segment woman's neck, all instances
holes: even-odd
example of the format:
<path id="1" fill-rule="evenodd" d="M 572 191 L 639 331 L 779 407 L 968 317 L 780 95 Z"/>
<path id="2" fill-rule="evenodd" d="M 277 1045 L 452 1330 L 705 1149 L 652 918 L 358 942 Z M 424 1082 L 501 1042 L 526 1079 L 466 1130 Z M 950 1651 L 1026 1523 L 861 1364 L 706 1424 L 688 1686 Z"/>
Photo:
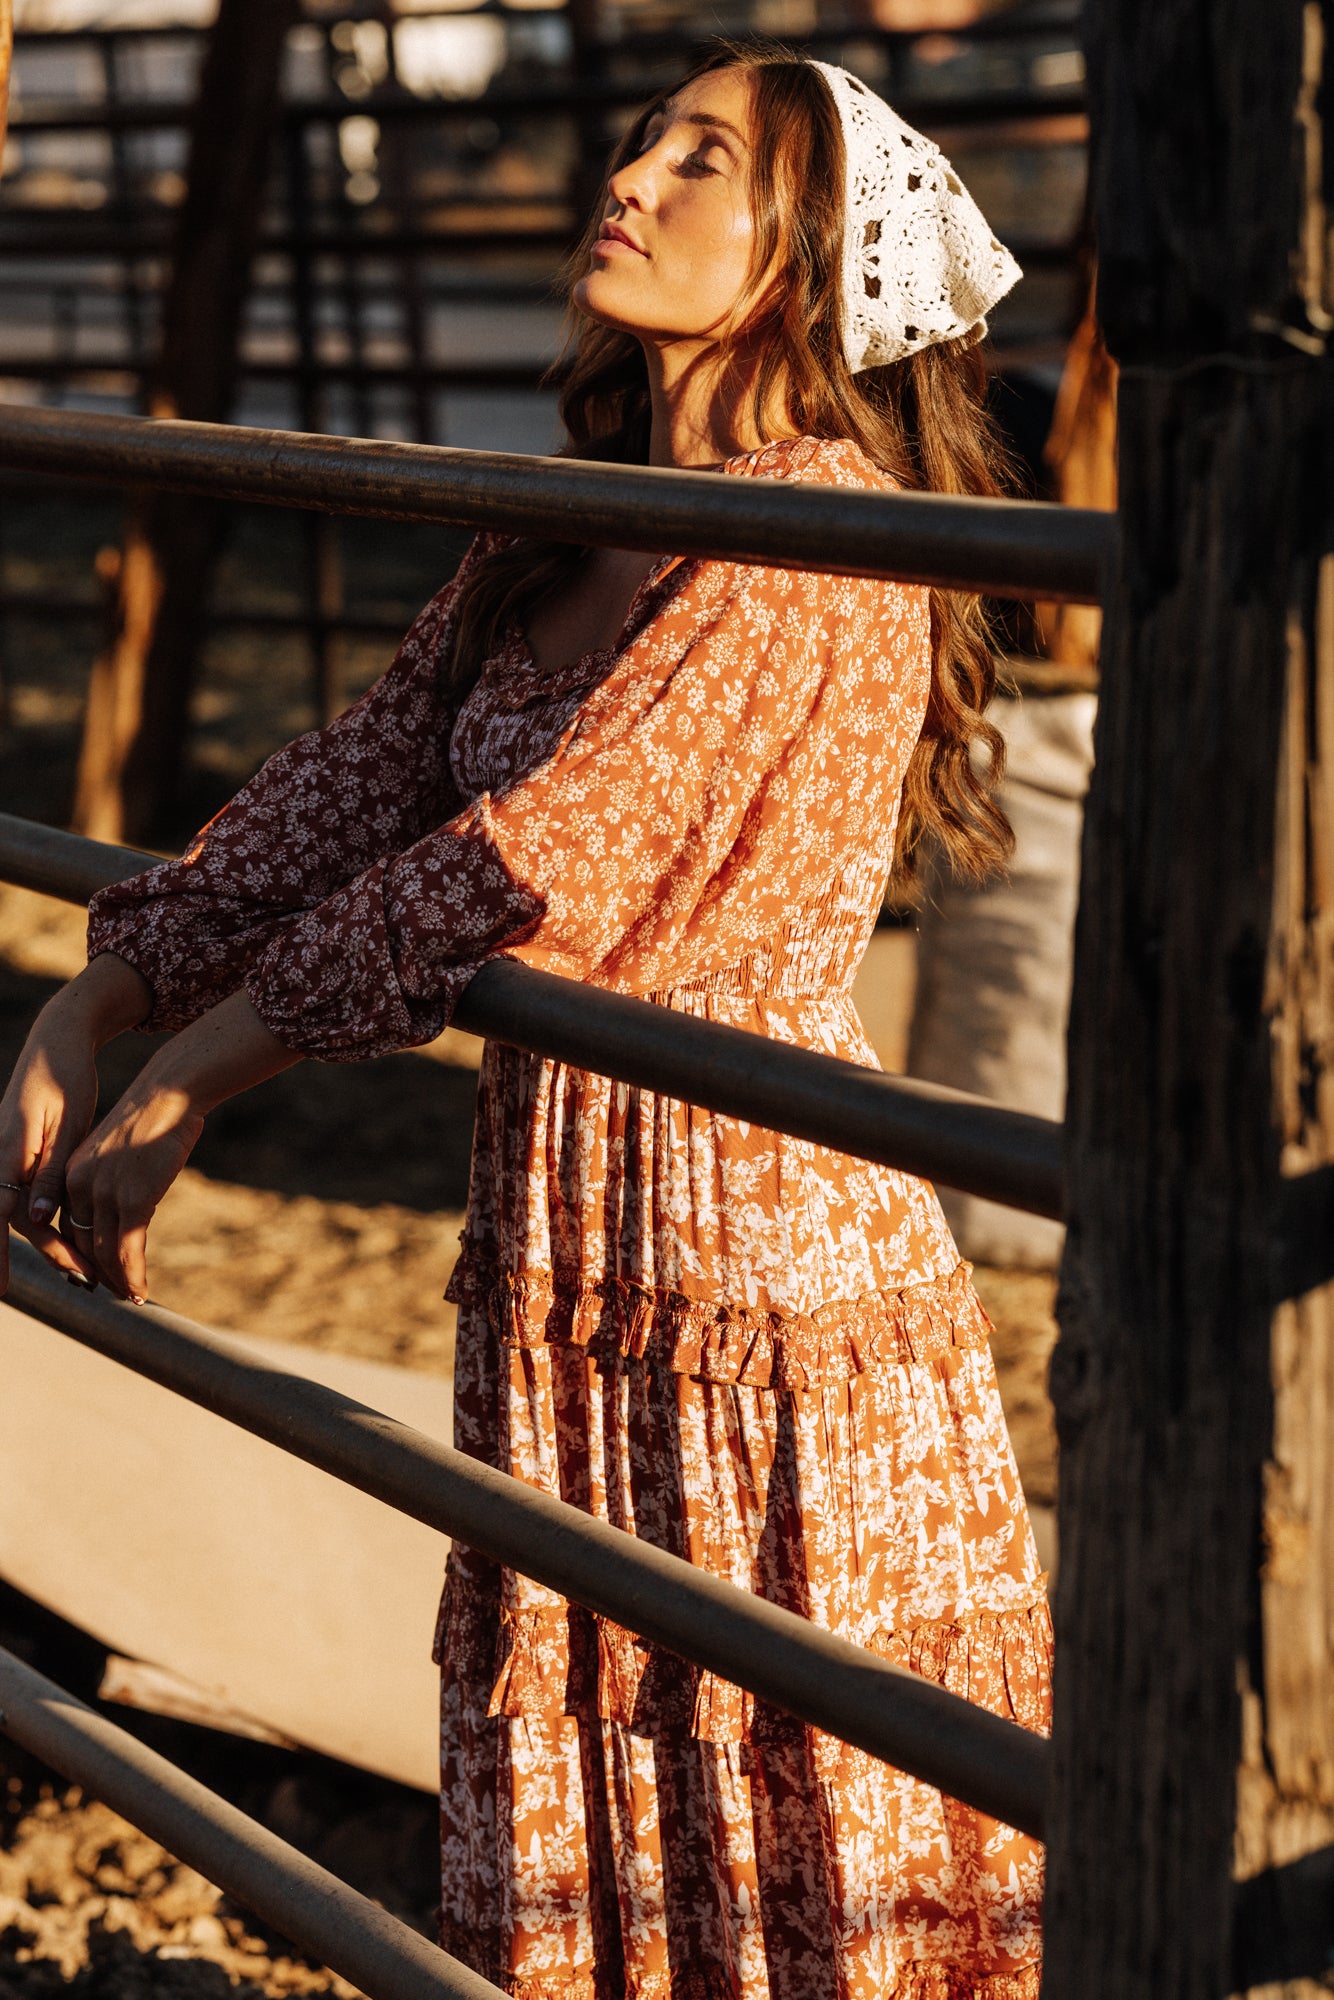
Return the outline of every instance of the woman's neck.
<path id="1" fill-rule="evenodd" d="M 760 355 L 735 355 L 725 372 L 716 345 L 690 354 L 673 344 L 661 346 L 644 341 L 652 404 L 649 463 L 657 466 L 713 470 L 732 457 L 755 450 L 769 440 L 792 435 L 794 430 L 784 399 L 771 399 L 764 436 L 755 423 L 753 386 Z"/>

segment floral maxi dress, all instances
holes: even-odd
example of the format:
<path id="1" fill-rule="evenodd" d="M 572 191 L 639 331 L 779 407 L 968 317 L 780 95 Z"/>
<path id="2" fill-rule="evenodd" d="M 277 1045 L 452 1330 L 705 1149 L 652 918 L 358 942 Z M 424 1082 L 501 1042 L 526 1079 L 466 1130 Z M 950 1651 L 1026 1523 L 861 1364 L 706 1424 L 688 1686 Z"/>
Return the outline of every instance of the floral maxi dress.
<path id="1" fill-rule="evenodd" d="M 661 560 L 636 596 L 617 646 L 540 676 L 516 627 L 458 708 L 440 671 L 456 590 L 447 585 L 417 621 L 384 679 L 335 723 L 275 756 L 184 856 L 94 899 L 89 941 L 136 964 L 155 990 L 149 1026 L 177 1027 L 244 983 L 263 1019 L 289 1047 L 327 1061 L 356 1059 L 430 1040 L 481 963 L 496 954 L 873 1067 L 849 992 L 884 894 L 905 767 L 922 725 L 931 669 L 924 589 L 706 560 Z M 987 1347 L 988 1325 L 930 1187 L 920 1180 L 491 1043 L 482 1063 L 468 1218 L 450 1294 L 459 1304 L 454 1423 L 459 1448 L 1037 1731 L 1049 1721 L 1050 1630 L 1044 1590 Z M 442 1942 L 519 2000 L 1036 2000 L 1042 1852 L 1029 1838 L 810 1728 L 510 1570 L 457 1546 L 451 1554 L 436 1646 L 442 1672 Z M 889 486 L 851 442 L 801 438 L 730 460 L 727 474 Z"/>

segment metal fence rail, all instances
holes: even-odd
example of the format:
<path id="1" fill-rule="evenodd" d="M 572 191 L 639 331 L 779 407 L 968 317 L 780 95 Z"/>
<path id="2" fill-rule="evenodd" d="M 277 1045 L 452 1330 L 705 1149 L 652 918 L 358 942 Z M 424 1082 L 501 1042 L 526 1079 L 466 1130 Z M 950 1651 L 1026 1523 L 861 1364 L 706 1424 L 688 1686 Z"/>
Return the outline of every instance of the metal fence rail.
<path id="1" fill-rule="evenodd" d="M 500 86 L 474 98 L 421 97 L 378 93 L 352 102 L 355 110 L 384 124 L 444 125 L 483 118 L 551 118 L 627 109 L 652 100 L 660 90 L 640 76 L 623 80 L 585 80 L 573 83 Z M 900 117 L 932 134 L 1017 124 L 1041 127 L 1053 120 L 1084 120 L 1087 108 L 1082 89 L 1038 91 L 1020 88 L 948 97 L 895 95 Z M 14 113 L 9 128 L 17 138 L 70 131 L 143 132 L 188 127 L 192 111 L 191 99 L 151 98 L 110 103 L 60 103 Z M 282 107 L 281 118 L 287 127 L 338 123 L 350 114 L 347 96 L 293 100 Z"/>
<path id="2" fill-rule="evenodd" d="M 816 1052 L 792 1048 L 730 1026 L 697 1020 L 642 1000 L 605 991 L 510 961 L 493 960 L 476 974 L 455 1011 L 454 1021 L 471 1032 L 643 1088 L 1020 1208 L 1059 1219 L 1061 1212 L 1061 1127 L 1057 1123 L 938 1086 L 875 1071 Z M 97 890 L 154 864 L 158 856 L 88 840 L 0 813 L 0 879 L 82 904 Z"/>
<path id="3" fill-rule="evenodd" d="M 130 1308 L 105 1293 L 76 1292 L 29 1244 L 15 1238 L 10 1300 L 19 1309 L 304 1460 L 768 1701 L 1010 1825 L 1040 1837 L 1048 1751 L 1045 1740 L 760 1598 L 323 1386 L 246 1355 L 225 1337 L 157 1307 Z"/>
<path id="4" fill-rule="evenodd" d="M 889 494 L 774 481 L 726 479 L 707 473 L 185 422 L 0 405 L 0 467 L 124 485 L 140 484 L 243 502 L 307 508 L 314 511 L 505 530 L 591 544 L 894 579 L 1008 597 L 1098 603 L 1116 539 L 1114 515 L 1044 503 L 909 493 Z"/>
<path id="5" fill-rule="evenodd" d="M 73 1696 L 0 1648 L 0 1731 L 104 1802 L 294 1942 L 377 2000 L 504 2000 L 499 1990 Z"/>

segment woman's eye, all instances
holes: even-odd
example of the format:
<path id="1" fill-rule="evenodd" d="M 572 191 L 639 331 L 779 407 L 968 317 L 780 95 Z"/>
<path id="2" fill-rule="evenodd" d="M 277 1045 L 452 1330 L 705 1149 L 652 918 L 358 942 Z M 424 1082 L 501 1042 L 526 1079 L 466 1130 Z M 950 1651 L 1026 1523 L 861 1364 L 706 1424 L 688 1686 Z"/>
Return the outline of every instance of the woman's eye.
<path id="1" fill-rule="evenodd" d="M 682 166 L 696 172 L 707 174 L 715 174 L 718 170 L 708 164 L 703 151 L 697 151 L 684 158 Z"/>

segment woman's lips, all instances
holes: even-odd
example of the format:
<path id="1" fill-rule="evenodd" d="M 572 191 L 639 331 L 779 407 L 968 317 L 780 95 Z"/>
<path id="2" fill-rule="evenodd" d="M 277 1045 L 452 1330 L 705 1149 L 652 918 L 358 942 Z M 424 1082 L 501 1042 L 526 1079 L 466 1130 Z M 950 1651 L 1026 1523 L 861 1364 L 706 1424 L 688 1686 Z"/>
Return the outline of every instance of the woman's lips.
<path id="1" fill-rule="evenodd" d="M 595 241 L 594 249 L 604 251 L 615 249 L 628 251 L 640 257 L 647 254 L 623 234 L 604 230 Z"/>

